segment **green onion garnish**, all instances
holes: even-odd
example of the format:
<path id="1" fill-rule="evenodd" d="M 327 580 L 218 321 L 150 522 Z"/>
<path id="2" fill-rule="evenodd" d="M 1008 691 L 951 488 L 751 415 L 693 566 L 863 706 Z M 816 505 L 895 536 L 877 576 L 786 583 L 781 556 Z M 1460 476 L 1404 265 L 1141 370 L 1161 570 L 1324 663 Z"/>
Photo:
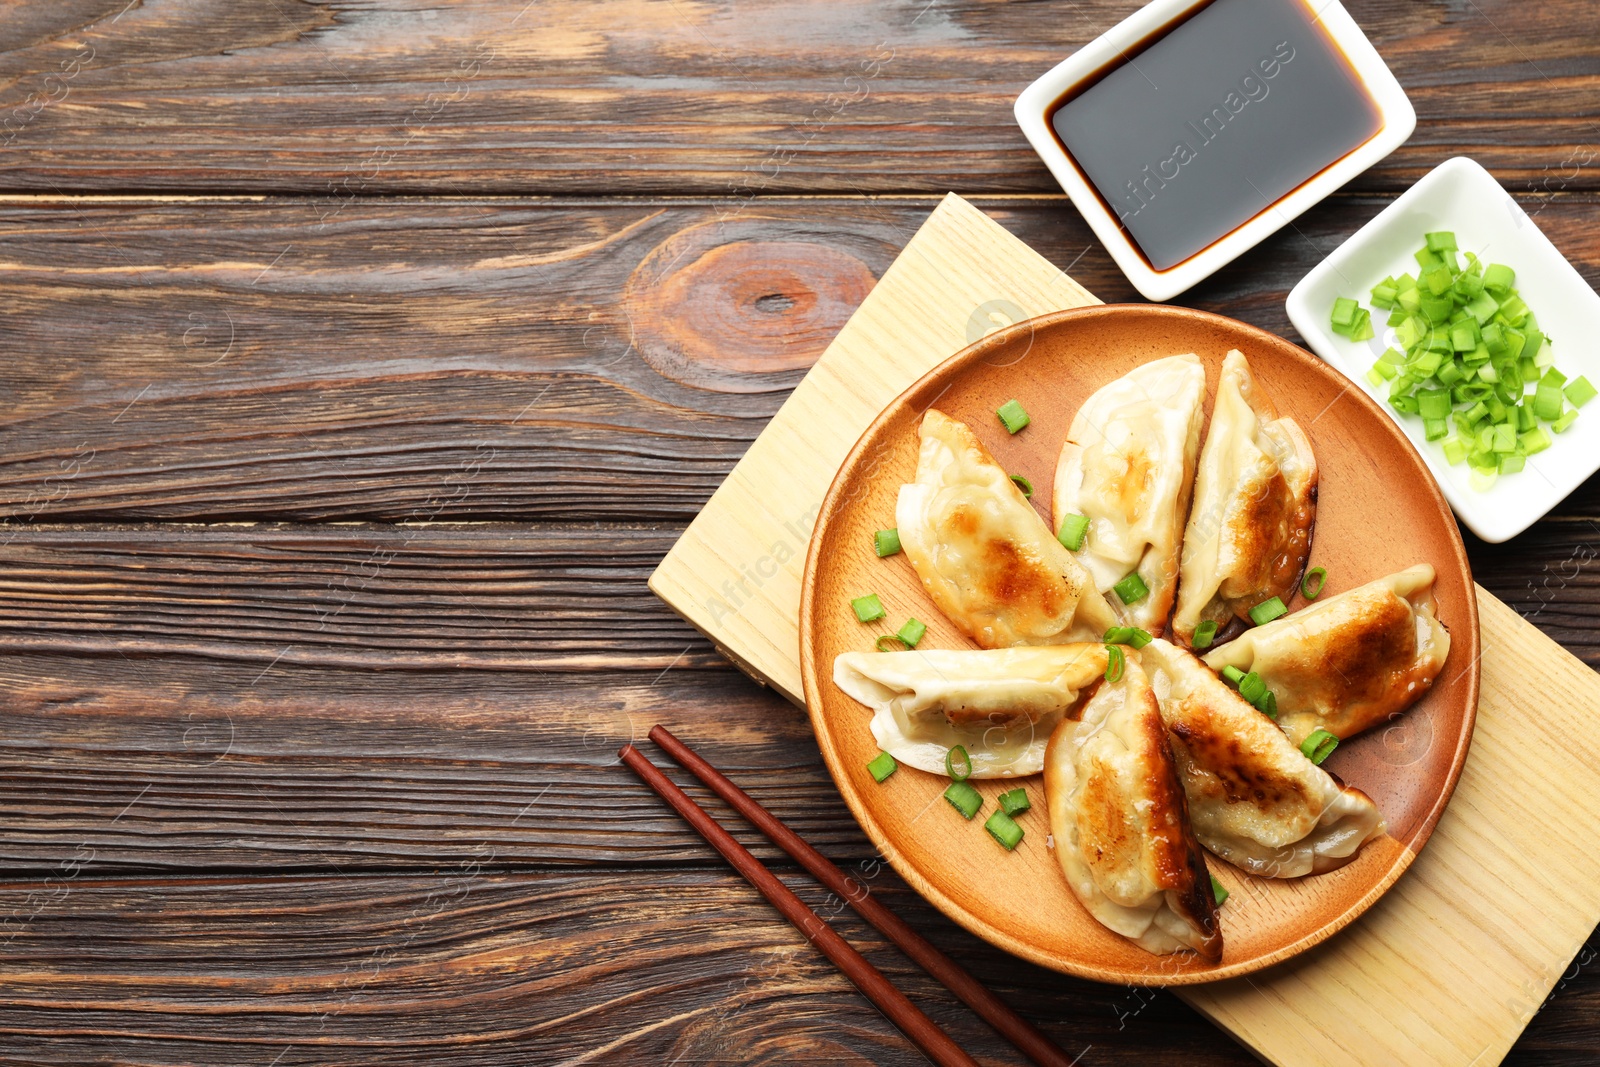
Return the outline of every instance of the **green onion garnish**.
<path id="1" fill-rule="evenodd" d="M 1306 599 L 1313 600 L 1319 596 L 1325 585 L 1327 576 L 1326 568 L 1316 567 L 1307 572 L 1302 581 L 1301 592 Z"/>
<path id="2" fill-rule="evenodd" d="M 897 528 L 876 531 L 874 538 L 874 545 L 877 556 L 881 558 L 895 555 L 901 551 L 901 544 Z"/>
<path id="3" fill-rule="evenodd" d="M 1318 729 L 1303 740 L 1300 746 L 1301 752 L 1316 765 L 1320 765 L 1338 746 L 1339 740 L 1335 735 L 1325 730 Z"/>
<path id="4" fill-rule="evenodd" d="M 1025 498 L 1031 499 L 1034 489 L 1030 481 L 1025 476 L 1014 474 L 1009 477 L 1021 490 Z"/>
<path id="5" fill-rule="evenodd" d="M 1014 850 L 1024 837 L 1024 830 L 1003 811 L 996 811 L 985 821 L 984 828 L 993 838 L 1009 851 Z"/>
<path id="6" fill-rule="evenodd" d="M 1580 408 L 1600 393 L 1584 376 L 1579 376 L 1566 385 L 1564 392 L 1567 399 L 1574 408 Z"/>
<path id="7" fill-rule="evenodd" d="M 1287 613 L 1287 609 L 1280 597 L 1275 596 L 1250 609 L 1249 614 L 1255 625 L 1263 625 Z"/>
<path id="8" fill-rule="evenodd" d="M 1228 891 L 1213 874 L 1210 878 L 1215 904 L 1219 906 L 1223 905 L 1230 895 Z"/>
<path id="9" fill-rule="evenodd" d="M 1202 620 L 1195 629 L 1192 640 L 1192 647 L 1197 650 L 1207 649 L 1213 641 L 1218 629 L 1217 623 L 1213 620 Z"/>
<path id="10" fill-rule="evenodd" d="M 945 764 L 948 776 L 958 782 L 964 781 L 972 774 L 972 765 L 970 757 L 966 749 L 960 744 L 947 750 Z"/>
<path id="11" fill-rule="evenodd" d="M 1029 810 L 1031 806 L 1024 788 L 1020 787 L 1000 794 L 998 800 L 1002 810 L 1009 816 L 1014 816 Z"/>
<path id="12" fill-rule="evenodd" d="M 1125 605 L 1131 605 L 1145 599 L 1149 594 L 1149 589 L 1140 575 L 1136 571 L 1129 574 L 1113 586 L 1113 590 Z"/>
<path id="13" fill-rule="evenodd" d="M 1125 663 L 1125 657 L 1121 647 L 1114 644 L 1106 646 L 1108 653 L 1108 662 L 1104 675 L 1105 681 L 1114 683 L 1121 679 Z"/>
<path id="14" fill-rule="evenodd" d="M 1245 676 L 1244 672 L 1235 666 L 1228 665 L 1223 668 L 1221 673 L 1225 680 L 1236 688 Z"/>
<path id="15" fill-rule="evenodd" d="M 1064 518 L 1057 536 L 1061 544 L 1070 550 L 1075 551 L 1080 550 L 1084 542 L 1089 523 L 1088 517 L 1080 514 L 1069 514 Z"/>
<path id="16" fill-rule="evenodd" d="M 1136 649 L 1144 648 L 1153 639 L 1150 633 L 1138 627 L 1114 627 L 1107 630 L 1103 640 L 1106 644 L 1126 644 Z"/>
<path id="17" fill-rule="evenodd" d="M 898 766 L 897 762 L 893 756 L 886 752 L 880 751 L 877 756 L 867 764 L 867 768 L 874 778 L 876 782 L 881 783 L 896 771 Z"/>
<path id="18" fill-rule="evenodd" d="M 897 651 L 896 645 L 904 646 L 905 642 L 897 635 L 880 635 L 875 642 L 876 651 L 885 652 Z"/>
<path id="19" fill-rule="evenodd" d="M 1016 398 L 1007 402 L 997 409 L 996 413 L 1010 434 L 1015 434 L 1030 424 L 1031 420 Z"/>
<path id="20" fill-rule="evenodd" d="M 910 648 L 915 649 L 927 630 L 926 625 L 914 618 L 908 618 L 907 622 L 901 627 L 897 634 L 898 638 Z"/>
<path id="21" fill-rule="evenodd" d="M 1367 370 L 1366 379 L 1398 413 L 1419 416 L 1425 441 L 1438 444 L 1448 465 L 1468 464 L 1474 489 L 1487 490 L 1498 475 L 1522 471 L 1526 458 L 1551 446 L 1550 432 L 1560 433 L 1572 425 L 1576 407 L 1600 393 L 1583 378 L 1570 382 L 1553 366 L 1552 343 L 1514 287 L 1515 273 L 1504 264 L 1490 264 L 1455 247 L 1456 235 L 1443 231 L 1426 234 L 1423 246 L 1415 254 L 1419 274 L 1386 277 L 1369 292 L 1373 306 L 1389 311 L 1386 325 L 1393 328 L 1396 342 Z M 1371 336 L 1370 314 L 1351 298 L 1336 298 L 1330 320 L 1334 333 L 1359 341 Z"/>
<path id="22" fill-rule="evenodd" d="M 858 620 L 863 623 L 870 622 L 885 616 L 886 612 L 876 594 L 869 594 L 865 596 L 851 600 L 851 606 Z"/>
<path id="23" fill-rule="evenodd" d="M 982 807 L 983 801 L 981 794 L 973 787 L 965 781 L 955 781 L 950 784 L 943 793 L 944 798 L 966 819 L 972 819 Z"/>

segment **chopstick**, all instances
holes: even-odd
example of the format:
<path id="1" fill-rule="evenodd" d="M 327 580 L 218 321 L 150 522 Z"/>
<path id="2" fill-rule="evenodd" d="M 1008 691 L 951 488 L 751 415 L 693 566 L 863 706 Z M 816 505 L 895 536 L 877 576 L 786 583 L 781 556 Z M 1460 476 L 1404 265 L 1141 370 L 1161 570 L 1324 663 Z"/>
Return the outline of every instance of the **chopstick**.
<path id="1" fill-rule="evenodd" d="M 661 725 L 654 726 L 647 736 L 750 822 L 826 887 L 850 904 L 862 918 L 896 944 L 911 959 L 950 990 L 1039 1067 L 1071 1067 L 1075 1061 L 980 982 L 872 896 L 866 886 L 845 873 L 786 826 L 780 820 Z"/>
<path id="2" fill-rule="evenodd" d="M 712 845 L 738 872 L 829 958 L 891 1021 L 939 1067 L 978 1067 L 977 1063 L 887 979 L 682 790 L 629 743 L 619 751 L 620 758 Z"/>

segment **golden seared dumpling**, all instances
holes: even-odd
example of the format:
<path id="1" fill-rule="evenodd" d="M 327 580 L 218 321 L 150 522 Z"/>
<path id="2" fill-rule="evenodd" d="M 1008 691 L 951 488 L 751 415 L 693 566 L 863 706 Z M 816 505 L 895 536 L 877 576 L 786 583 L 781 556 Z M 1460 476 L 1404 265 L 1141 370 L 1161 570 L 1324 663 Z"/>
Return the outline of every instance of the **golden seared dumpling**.
<path id="1" fill-rule="evenodd" d="M 915 481 L 901 487 L 896 512 L 901 545 L 927 592 L 943 613 L 981 647 L 989 649 L 1098 640 L 1117 622 L 1086 571 L 1058 541 L 1012 480 L 966 425 L 935 410 L 927 411 L 921 425 L 921 444 Z"/>
<path id="2" fill-rule="evenodd" d="M 1076 413 L 1058 461 L 1052 502 L 1054 526 L 1058 531 L 1068 514 L 1089 519 L 1084 541 L 1076 555 L 1122 622 L 1160 633 L 1171 614 L 1177 588 L 1180 543 L 1189 507 L 1199 447 L 1205 386 L 1204 367 L 1195 355 L 1186 353 L 1148 362 L 1097 390 Z M 1114 586 L 1133 573 L 1138 574 L 1149 593 L 1129 605 L 1112 591 Z"/>
<path id="3" fill-rule="evenodd" d="M 1449 654 L 1450 634 L 1437 617 L 1433 591 L 1435 572 L 1430 565 L 1420 564 L 1324 600 L 1249 631 L 1203 657 L 1206 664 L 1218 672 L 1226 666 L 1257 673 L 1276 697 L 1279 725 L 1296 744 L 1320 728 L 1344 740 L 1403 711 L 1429 691 Z"/>
<path id="4" fill-rule="evenodd" d="M 986 650 L 925 650 L 890 652 L 846 652 L 835 658 L 834 681 L 843 692 L 874 710 L 871 728 L 879 748 L 906 764 L 931 773 L 944 774 L 947 750 L 959 744 L 968 751 L 974 779 L 1036 774 L 1042 769 L 1045 748 L 1053 729 L 1105 673 L 1108 655 L 1105 645 L 1096 643 Z"/>
<path id="5" fill-rule="evenodd" d="M 1276 596 L 1287 601 L 1300 576 L 1309 553 L 1316 508 L 1317 468 L 1309 440 L 1292 418 L 1278 418 L 1273 405 L 1256 384 L 1244 356 L 1235 349 L 1225 357 L 1210 425 L 1199 459 L 1190 514 L 1185 528 L 1173 631 L 1183 644 L 1190 645 L 1197 625 L 1208 619 L 1223 628 L 1235 619 L 1246 619 L 1251 608 Z"/>
<path id="6" fill-rule="evenodd" d="M 1191 950 L 1214 962 L 1220 960 L 1223 947 L 1209 875 L 1190 823 L 1185 797 L 1154 693 L 1136 658 L 1130 655 L 1118 680 L 1103 683 L 1085 704 L 1080 720 L 1063 720 L 1053 733 L 1045 757 L 1045 788 L 1054 853 L 1074 894 L 1098 922 L 1155 954 Z"/>
<path id="7" fill-rule="evenodd" d="M 1308 759 L 1277 725 L 1244 699 L 1190 653 L 1158 638 L 1138 652 L 1150 675 L 1183 784 L 1196 837 L 1209 851 L 1250 873 L 1267 877 L 1294 877 L 1336 869 L 1354 859 L 1362 845 L 1385 832 L 1385 822 L 1374 802 L 1359 790 L 1342 785 Z"/>

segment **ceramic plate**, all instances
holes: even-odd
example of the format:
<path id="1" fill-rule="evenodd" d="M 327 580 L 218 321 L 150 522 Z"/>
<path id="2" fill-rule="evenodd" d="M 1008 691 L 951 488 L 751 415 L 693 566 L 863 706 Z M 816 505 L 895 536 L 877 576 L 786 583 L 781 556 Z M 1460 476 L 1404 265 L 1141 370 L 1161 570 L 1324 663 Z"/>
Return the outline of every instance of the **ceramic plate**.
<path id="1" fill-rule="evenodd" d="M 873 422 L 844 463 L 826 498 L 810 547 L 801 608 L 801 665 L 809 712 L 826 763 L 854 816 L 903 878 L 948 915 L 980 937 L 1037 964 L 1091 979 L 1128 984 L 1186 984 L 1242 975 L 1288 958 L 1328 938 L 1371 906 L 1413 861 L 1440 816 L 1459 775 L 1471 737 L 1478 687 L 1478 623 L 1471 576 L 1458 529 L 1430 474 L 1406 438 L 1368 395 L 1298 347 L 1252 326 L 1199 311 L 1143 305 L 1109 305 L 1055 313 L 1009 327 L 961 351 L 902 394 Z M 971 425 L 1000 463 L 1039 487 L 1032 501 L 1047 523 L 1056 458 L 1074 412 L 1093 391 L 1145 361 L 1194 351 L 1208 367 L 1208 413 L 1222 359 L 1232 347 L 1245 353 L 1263 389 L 1311 436 L 1320 470 L 1319 508 L 1310 564 L 1328 570 L 1326 597 L 1421 561 L 1436 567 L 1439 616 L 1453 635 L 1449 658 L 1432 692 L 1391 724 L 1343 743 L 1324 767 L 1372 796 L 1388 820 L 1388 835 L 1368 844 L 1354 862 L 1329 874 L 1294 880 L 1257 879 L 1209 855 L 1210 869 L 1233 894 L 1220 912 L 1226 953 L 1216 966 L 1188 954 L 1153 956 L 1097 924 L 1072 895 L 1050 850 L 1041 776 L 974 782 L 992 812 L 999 792 L 1023 785 L 1033 808 L 1018 819 L 1027 837 L 1009 854 L 985 833 L 981 816 L 967 823 L 941 796 L 948 780 L 904 766 L 880 786 L 866 767 L 878 750 L 869 729 L 870 712 L 834 687 L 831 668 L 838 653 L 867 649 L 911 615 L 929 624 L 921 648 L 973 647 L 928 600 L 904 554 L 879 560 L 873 549 L 873 531 L 893 526 L 898 489 L 915 474 L 920 415 L 932 405 Z M 889 617 L 867 626 L 857 622 L 848 602 L 871 591 L 880 595 Z M 1009 436 L 993 412 L 1012 397 L 1021 400 L 1033 424 Z"/>
<path id="2" fill-rule="evenodd" d="M 1476 161 L 1458 156 L 1438 166 L 1340 246 L 1294 287 L 1285 303 L 1289 317 L 1312 350 L 1350 378 L 1356 388 L 1385 402 L 1389 391 L 1375 389 L 1364 377 L 1374 362 L 1394 340 L 1394 330 L 1384 325 L 1385 311 L 1376 311 L 1374 339 L 1356 343 L 1332 334 L 1330 316 L 1335 297 L 1350 296 L 1370 308 L 1370 289 L 1387 275 L 1416 271 L 1413 255 L 1427 231 L 1454 230 L 1461 249 L 1514 268 L 1517 287 L 1552 341 L 1557 367 L 1571 379 L 1582 375 L 1600 383 L 1600 359 L 1589 340 L 1600 327 L 1600 297 L 1499 183 Z M 1458 516 L 1476 535 L 1492 543 L 1503 542 L 1525 530 L 1600 469 L 1600 408 L 1587 408 L 1566 434 L 1554 435 L 1553 447 L 1528 458 L 1525 471 L 1498 479 L 1488 492 L 1471 489 L 1467 464 L 1449 465 L 1440 442 L 1426 442 L 1421 417 L 1401 417 L 1384 403 L 1385 414 L 1397 421 L 1425 458 Z"/>

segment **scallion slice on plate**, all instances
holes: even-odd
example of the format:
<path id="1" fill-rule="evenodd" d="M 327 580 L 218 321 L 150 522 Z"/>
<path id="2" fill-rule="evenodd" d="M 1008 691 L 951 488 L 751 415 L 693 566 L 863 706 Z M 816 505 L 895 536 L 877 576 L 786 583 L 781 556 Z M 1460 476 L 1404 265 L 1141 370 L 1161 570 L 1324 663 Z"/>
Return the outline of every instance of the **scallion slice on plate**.
<path id="1" fill-rule="evenodd" d="M 995 840 L 1009 851 L 1014 850 L 1024 837 L 1024 831 L 1005 811 L 997 810 L 985 821 L 984 828 Z"/>
<path id="2" fill-rule="evenodd" d="M 1062 545 L 1072 551 L 1076 551 L 1082 548 L 1089 524 L 1089 517 L 1079 514 L 1070 514 L 1065 516 L 1057 535 L 1058 539 Z"/>
<path id="3" fill-rule="evenodd" d="M 967 820 L 972 819 L 982 807 L 983 801 L 981 794 L 966 781 L 955 781 L 943 793 L 944 798 Z"/>
<path id="4" fill-rule="evenodd" d="M 1030 424 L 1031 419 L 1016 399 L 1011 399 L 997 409 L 996 413 L 1010 434 L 1014 435 Z"/>
<path id="5" fill-rule="evenodd" d="M 876 782 L 881 783 L 896 771 L 898 767 L 898 763 L 890 753 L 881 751 L 867 764 L 867 768 L 874 778 Z"/>

